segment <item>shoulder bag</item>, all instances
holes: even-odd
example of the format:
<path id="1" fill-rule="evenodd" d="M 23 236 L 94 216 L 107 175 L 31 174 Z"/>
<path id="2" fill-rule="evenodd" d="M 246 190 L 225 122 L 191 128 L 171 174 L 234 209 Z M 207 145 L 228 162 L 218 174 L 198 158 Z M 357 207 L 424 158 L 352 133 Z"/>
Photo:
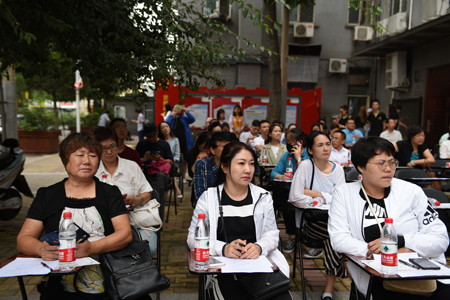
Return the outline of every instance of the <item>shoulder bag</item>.
<path id="1" fill-rule="evenodd" d="M 152 261 L 148 241 L 142 241 L 139 232 L 132 226 L 133 236 L 133 241 L 123 249 L 102 254 L 100 256 L 101 269 L 103 273 L 105 293 L 108 299 L 115 300 L 132 300 L 148 294 L 162 291 L 170 288 L 170 280 L 158 271 L 156 264 Z"/>
<path id="2" fill-rule="evenodd" d="M 436 280 L 383 280 L 383 287 L 387 290 L 400 293 L 404 293 L 408 294 L 419 295 L 425 297 L 430 297 L 437 287 Z M 360 185 L 374 217 L 375 217 L 377 223 L 380 230 L 380 237 L 382 233 L 382 229 L 381 224 L 375 212 L 369 199 L 361 181 Z"/>
<path id="3" fill-rule="evenodd" d="M 235 274 L 234 278 L 239 284 L 248 296 L 248 299 L 256 299 L 261 300 L 270 299 L 275 296 L 290 290 L 292 286 L 289 279 L 280 271 L 276 272 L 268 273 L 237 274 Z M 221 199 L 218 186 L 217 188 L 217 193 L 219 205 L 219 210 L 222 229 L 224 231 L 225 241 L 228 245 L 228 241 L 223 216 L 223 211 L 221 203 Z"/>
<path id="4" fill-rule="evenodd" d="M 127 212 L 130 220 L 130 224 L 139 228 L 143 229 L 147 229 L 155 232 L 160 230 L 162 226 L 162 221 L 159 212 L 160 203 L 156 199 L 152 199 L 141 206 L 137 206 L 134 210 Z"/>
<path id="5" fill-rule="evenodd" d="M 328 222 L 328 212 L 327 210 L 313 209 L 305 209 L 303 212 L 305 220 L 308 222 L 316 222 L 320 221 L 324 222 Z M 312 190 L 314 181 L 315 171 L 315 167 L 313 159 L 311 158 L 310 160 L 312 164 L 312 175 L 309 189 Z"/>

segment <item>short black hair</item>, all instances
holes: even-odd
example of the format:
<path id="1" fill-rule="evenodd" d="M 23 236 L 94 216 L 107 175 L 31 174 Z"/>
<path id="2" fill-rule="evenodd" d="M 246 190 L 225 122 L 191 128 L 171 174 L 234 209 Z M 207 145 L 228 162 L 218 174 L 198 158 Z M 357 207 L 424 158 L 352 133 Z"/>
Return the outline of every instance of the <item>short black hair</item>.
<path id="1" fill-rule="evenodd" d="M 219 127 L 218 126 L 222 128 L 222 126 L 220 122 L 216 120 L 212 121 L 211 120 L 210 124 L 207 129 L 208 131 L 212 131 L 215 127 Z"/>
<path id="2" fill-rule="evenodd" d="M 139 108 L 136 108 L 135 111 L 136 113 L 140 113 L 143 111 Z"/>
<path id="3" fill-rule="evenodd" d="M 361 139 L 353 145 L 351 152 L 351 159 L 355 169 L 359 171 L 358 167 L 365 169 L 368 162 L 371 158 L 375 156 L 380 154 L 385 153 L 390 156 L 394 156 L 395 152 L 395 149 L 393 145 L 389 140 L 379 137 L 373 136 Z"/>
<path id="4" fill-rule="evenodd" d="M 235 134 L 231 132 L 223 131 L 221 132 L 216 132 L 214 133 L 209 141 L 209 147 L 214 149 L 217 148 L 217 142 L 226 141 L 233 142 L 238 141 L 238 140 Z"/>
<path id="5" fill-rule="evenodd" d="M 424 128 L 422 126 L 418 125 L 413 125 L 409 127 L 407 136 L 410 141 L 415 135 L 416 135 L 422 132 L 424 132 Z"/>
<path id="6" fill-rule="evenodd" d="M 346 139 L 346 135 L 344 131 L 343 133 L 343 131 L 339 129 L 340 130 L 335 130 L 337 131 L 333 132 L 333 134 L 338 133 L 340 133 L 342 138 L 345 140 Z"/>
<path id="7" fill-rule="evenodd" d="M 389 120 L 394 120 L 394 121 L 398 119 L 392 117 L 388 117 L 386 121 L 386 123 L 389 123 Z"/>
<path id="8" fill-rule="evenodd" d="M 376 99 L 375 99 L 371 101 L 371 105 L 372 107 L 373 103 L 378 102 L 376 103 L 380 104 L 380 101 Z"/>
<path id="9" fill-rule="evenodd" d="M 112 120 L 111 121 L 109 125 L 109 127 L 113 127 L 115 122 L 119 122 L 117 121 L 124 122 L 126 125 L 127 123 L 127 121 L 125 119 L 121 118 L 115 118 Z"/>
<path id="10" fill-rule="evenodd" d="M 261 125 L 261 122 L 260 121 L 255 119 L 255 120 L 252 121 L 251 126 L 258 127 L 262 126 Z"/>
<path id="11" fill-rule="evenodd" d="M 348 121 L 352 120 L 356 123 L 354 119 L 352 118 L 347 118 L 346 123 L 347 125 Z"/>
<path id="12" fill-rule="evenodd" d="M 264 123 L 269 123 L 270 126 L 272 124 L 267 120 L 262 120 L 261 122 L 260 120 L 260 125 L 262 125 Z"/>
<path id="13" fill-rule="evenodd" d="M 298 128 L 295 128 L 291 129 L 287 132 L 286 137 L 288 134 L 292 134 L 297 141 L 302 141 L 304 146 L 306 144 L 306 140 L 307 136 L 302 129 Z"/>
<path id="14" fill-rule="evenodd" d="M 319 130 L 317 131 L 320 131 L 320 124 L 319 123 L 315 123 L 311 125 L 311 132 L 313 132 L 313 128 L 317 126 L 318 128 L 319 126 Z M 315 129 L 314 131 L 316 131 Z"/>
<path id="15" fill-rule="evenodd" d="M 223 130 L 224 127 L 226 127 L 230 128 L 230 126 L 227 122 L 223 122 L 221 126 Z"/>
<path id="16" fill-rule="evenodd" d="M 343 105 L 339 107 L 341 108 L 339 109 L 343 109 L 347 111 L 348 113 L 348 109 L 349 109 L 347 105 Z"/>
<path id="17" fill-rule="evenodd" d="M 323 135 L 331 142 L 330 136 L 321 131 L 312 131 L 308 136 L 306 141 L 306 145 L 307 149 L 312 151 L 314 143 L 315 138 L 320 135 Z M 312 158 L 312 153 L 309 153 L 309 150 L 308 153 Z"/>

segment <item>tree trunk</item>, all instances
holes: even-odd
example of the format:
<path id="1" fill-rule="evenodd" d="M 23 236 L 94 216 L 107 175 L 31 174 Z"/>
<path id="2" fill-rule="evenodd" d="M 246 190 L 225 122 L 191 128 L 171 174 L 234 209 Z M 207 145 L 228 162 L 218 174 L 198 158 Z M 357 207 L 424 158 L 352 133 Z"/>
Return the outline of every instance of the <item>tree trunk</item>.
<path id="1" fill-rule="evenodd" d="M 279 53 L 278 55 L 272 54 L 269 58 L 269 77 L 270 83 L 269 106 L 267 119 L 270 120 L 280 119 L 281 115 L 281 78 L 280 55 L 280 50 L 278 36 L 278 31 L 274 27 L 274 23 L 269 21 L 268 22 L 268 26 L 273 32 L 273 34 L 267 34 L 268 48 L 273 52 Z M 272 20 L 276 21 L 276 1 L 269 0 L 266 4 L 266 14 L 269 15 Z"/>
<path id="2" fill-rule="evenodd" d="M 57 130 L 58 130 L 58 116 L 57 99 L 56 94 L 53 90 L 52 94 L 53 100 L 54 116 L 54 129 Z"/>

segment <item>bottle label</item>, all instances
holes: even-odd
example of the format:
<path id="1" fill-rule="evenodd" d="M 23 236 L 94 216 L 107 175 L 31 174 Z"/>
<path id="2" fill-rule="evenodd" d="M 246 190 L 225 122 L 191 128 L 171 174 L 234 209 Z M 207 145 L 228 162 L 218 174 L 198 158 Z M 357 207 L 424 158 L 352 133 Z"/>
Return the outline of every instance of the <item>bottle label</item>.
<path id="1" fill-rule="evenodd" d="M 268 161 L 267 157 L 263 157 L 262 159 L 262 163 L 267 163 Z"/>
<path id="2" fill-rule="evenodd" d="M 209 239 L 200 239 L 196 238 L 195 241 L 195 261 L 208 261 L 209 259 Z"/>
<path id="3" fill-rule="evenodd" d="M 291 168 L 286 168 L 286 171 L 285 172 L 287 177 L 289 177 L 289 178 L 293 176 L 293 169 Z"/>
<path id="4" fill-rule="evenodd" d="M 382 265 L 386 266 L 393 267 L 398 265 L 397 248 L 397 244 L 386 244 L 382 243 L 381 246 L 381 255 Z"/>
<path id="5" fill-rule="evenodd" d="M 62 262 L 72 262 L 76 260 L 76 238 L 72 238 L 74 239 L 60 239 L 59 242 L 60 243 L 59 250 L 59 261 Z"/>

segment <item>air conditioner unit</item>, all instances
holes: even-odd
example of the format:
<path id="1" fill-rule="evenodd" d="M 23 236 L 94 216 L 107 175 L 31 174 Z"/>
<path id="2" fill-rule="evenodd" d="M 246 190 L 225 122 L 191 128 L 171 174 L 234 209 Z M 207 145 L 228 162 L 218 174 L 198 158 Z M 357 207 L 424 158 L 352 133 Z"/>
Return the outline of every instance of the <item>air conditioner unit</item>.
<path id="1" fill-rule="evenodd" d="M 407 13 L 405 12 L 401 12 L 389 17 L 388 27 L 389 35 L 394 35 L 403 32 L 407 29 Z"/>
<path id="2" fill-rule="evenodd" d="M 450 0 L 423 0 L 422 12 L 423 16 L 423 20 L 424 22 L 432 20 L 444 15 L 450 13 Z"/>
<path id="3" fill-rule="evenodd" d="M 347 67 L 347 61 L 346 59 L 332 58 L 330 60 L 329 69 L 329 73 L 346 73 Z"/>
<path id="4" fill-rule="evenodd" d="M 385 74 L 385 80 L 386 84 L 385 85 L 386 89 L 404 88 L 409 86 L 409 82 L 407 78 L 406 69 L 406 51 L 400 51 L 392 53 L 386 55 Z"/>
<path id="5" fill-rule="evenodd" d="M 387 18 L 378 22 L 381 27 L 382 25 L 382 31 L 381 33 L 377 31 L 376 33 L 376 37 L 382 37 L 387 35 L 389 33 L 385 30 L 388 30 L 388 25 L 389 19 Z"/>
<path id="6" fill-rule="evenodd" d="M 373 38 L 374 29 L 370 26 L 355 26 L 354 29 L 354 41 L 371 41 Z"/>
<path id="7" fill-rule="evenodd" d="M 313 37 L 314 35 L 314 23 L 295 23 L 294 26 L 294 31 L 293 33 L 294 37 L 302 37 L 306 38 Z"/>

